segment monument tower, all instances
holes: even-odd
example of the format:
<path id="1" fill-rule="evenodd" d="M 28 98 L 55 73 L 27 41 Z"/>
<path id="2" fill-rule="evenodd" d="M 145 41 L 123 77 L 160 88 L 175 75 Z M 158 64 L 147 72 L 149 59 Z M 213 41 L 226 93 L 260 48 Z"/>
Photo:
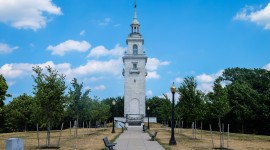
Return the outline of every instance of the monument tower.
<path id="1" fill-rule="evenodd" d="M 130 26 L 131 26 L 131 32 L 126 40 L 127 50 L 123 56 L 124 70 L 123 68 L 124 84 L 124 114 L 127 120 L 126 120 L 129 125 L 136 122 L 139 126 L 138 122 L 142 123 L 145 116 L 145 98 L 146 94 L 145 90 L 147 73 L 146 69 L 147 57 L 143 48 L 144 40 L 140 32 L 140 24 L 137 18 L 136 9 L 136 0 L 135 0 L 134 5 L 134 16 Z M 141 122 L 139 121 L 141 118 Z"/>

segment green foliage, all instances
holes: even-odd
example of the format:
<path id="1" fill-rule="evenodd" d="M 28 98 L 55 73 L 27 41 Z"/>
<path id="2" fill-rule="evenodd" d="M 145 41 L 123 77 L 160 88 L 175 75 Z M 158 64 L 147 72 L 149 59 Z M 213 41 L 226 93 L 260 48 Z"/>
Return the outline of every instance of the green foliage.
<path id="1" fill-rule="evenodd" d="M 33 124 L 32 120 L 31 120 L 33 109 L 33 105 L 34 101 L 32 97 L 27 95 L 28 94 L 23 94 L 18 97 L 14 98 L 9 104 L 4 107 L 5 117 L 5 124 L 6 130 L 11 131 L 21 131 L 26 130 L 27 126 L 28 125 Z"/>
<path id="2" fill-rule="evenodd" d="M 4 106 L 4 101 L 6 97 L 6 93 L 8 89 L 8 86 L 4 77 L 2 77 L 4 76 L 0 74 L 0 108 Z"/>
<path id="3" fill-rule="evenodd" d="M 194 77 L 186 77 L 183 82 L 180 86 L 177 91 L 180 96 L 180 97 L 179 101 L 177 105 L 178 106 L 177 110 L 185 120 L 192 121 L 202 119 L 205 115 L 205 111 L 204 94 L 200 91 L 196 89 L 197 87 L 197 83 Z"/>
<path id="4" fill-rule="evenodd" d="M 211 117 L 217 118 L 219 119 L 223 117 L 230 111 L 230 107 L 229 102 L 227 96 L 228 96 L 227 91 L 227 89 L 222 87 L 220 78 L 217 78 L 214 83 L 213 92 L 208 93 L 209 100 L 207 101 L 209 102 L 210 114 Z"/>
<path id="5" fill-rule="evenodd" d="M 153 97 L 147 100 L 147 104 L 146 109 L 149 105 L 150 110 L 149 111 L 149 115 L 152 116 L 156 116 L 158 122 L 166 121 L 170 120 L 171 116 L 171 112 L 172 106 L 171 102 L 167 96 L 168 95 L 164 95 L 165 98 L 155 97 Z M 148 114 L 147 110 L 146 111 Z"/>
<path id="6" fill-rule="evenodd" d="M 36 76 L 33 76 L 35 83 L 34 88 L 34 92 L 35 98 L 37 102 L 36 106 L 35 113 L 39 122 L 43 125 L 45 125 L 48 127 L 52 126 L 57 125 L 59 124 L 62 117 L 63 117 L 64 109 L 63 105 L 64 101 L 64 92 L 66 88 L 64 80 L 65 79 L 64 75 L 60 74 L 55 70 L 53 70 L 50 66 L 46 67 L 46 73 L 43 73 L 43 69 L 41 67 L 37 66 L 32 68 L 34 69 L 33 70 L 36 74 Z"/>
<path id="7" fill-rule="evenodd" d="M 80 84 L 78 83 L 76 78 L 74 78 L 71 83 L 72 87 L 72 88 L 69 89 L 69 95 L 67 96 L 68 110 L 69 113 L 67 114 L 69 115 L 73 118 L 71 119 L 81 120 L 85 120 L 87 117 L 85 112 L 87 105 L 89 108 L 89 101 L 91 101 L 88 96 L 90 92 L 90 89 L 87 90 L 83 93 L 82 94 L 83 83 Z"/>
<path id="8" fill-rule="evenodd" d="M 232 108 L 232 109 L 228 115 L 232 120 L 229 122 L 234 122 L 234 124 L 241 124 L 241 129 L 243 133 L 246 127 L 247 132 L 256 132 L 264 134 L 270 134 L 270 91 L 270 72 L 264 69 L 257 69 L 235 68 L 227 68 L 221 77 L 222 81 L 228 84 L 226 88 L 228 92 L 228 100 Z M 251 124 L 248 122 L 256 122 L 256 124 Z"/>
<path id="9" fill-rule="evenodd" d="M 90 113 L 91 113 L 91 120 L 96 121 L 103 121 L 107 120 L 110 116 L 111 115 L 110 110 L 110 106 L 108 104 L 104 103 L 101 101 L 95 99 L 95 100 L 92 101 Z"/>
<path id="10" fill-rule="evenodd" d="M 110 115 L 110 119 L 108 119 L 112 121 L 113 119 L 113 112 L 115 109 L 115 117 L 123 117 L 124 115 L 124 97 L 115 97 L 117 98 L 109 97 L 111 98 L 107 98 L 103 100 L 102 99 L 102 103 L 106 104 L 106 105 L 110 106 L 110 111 L 109 109 Z M 113 99 L 116 103 L 116 106 L 115 104 L 114 109 L 112 105 Z"/>

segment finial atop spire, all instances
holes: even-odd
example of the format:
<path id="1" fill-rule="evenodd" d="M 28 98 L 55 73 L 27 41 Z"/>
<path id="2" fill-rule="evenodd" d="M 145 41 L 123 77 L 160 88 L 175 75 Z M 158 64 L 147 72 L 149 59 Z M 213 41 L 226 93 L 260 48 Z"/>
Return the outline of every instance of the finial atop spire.
<path id="1" fill-rule="evenodd" d="M 134 19 L 137 19 L 136 10 L 136 0 L 134 0 Z"/>

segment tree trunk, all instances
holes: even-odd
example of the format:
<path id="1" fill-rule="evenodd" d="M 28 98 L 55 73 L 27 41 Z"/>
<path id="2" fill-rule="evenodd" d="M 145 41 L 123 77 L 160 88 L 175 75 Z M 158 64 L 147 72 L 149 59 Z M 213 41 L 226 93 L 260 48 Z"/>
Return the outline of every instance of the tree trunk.
<path id="1" fill-rule="evenodd" d="M 202 139 L 202 132 L 203 128 L 202 119 L 201 121 L 201 141 Z"/>
<path id="2" fill-rule="evenodd" d="M 244 121 L 242 121 L 241 128 L 242 132 L 241 130 L 242 134 L 244 134 L 245 130 L 244 132 Z"/>
<path id="3" fill-rule="evenodd" d="M 37 133 L 38 145 L 38 149 L 39 147 L 39 128 L 37 123 Z"/>
<path id="4" fill-rule="evenodd" d="M 213 140 L 212 131 L 211 125 L 210 123 L 210 128 L 211 136 L 212 144 L 212 148 L 214 148 L 214 144 Z"/>
<path id="5" fill-rule="evenodd" d="M 219 124 L 218 122 L 220 134 L 220 147 L 223 148 L 222 143 L 222 138 L 221 133 L 222 135 L 221 126 L 221 121 L 219 116 L 218 120 L 219 118 Z"/>
<path id="6" fill-rule="evenodd" d="M 50 122 L 48 122 L 47 129 L 47 135 L 46 146 L 49 147 L 50 145 Z"/>
<path id="7" fill-rule="evenodd" d="M 195 135 L 194 137 L 194 122 L 192 122 L 192 137 L 194 140 Z"/>
<path id="8" fill-rule="evenodd" d="M 194 123 L 195 127 L 195 138 L 193 139 L 198 139 L 196 138 L 197 130 L 197 124 L 196 126 L 197 122 L 195 119 L 195 125 Z"/>

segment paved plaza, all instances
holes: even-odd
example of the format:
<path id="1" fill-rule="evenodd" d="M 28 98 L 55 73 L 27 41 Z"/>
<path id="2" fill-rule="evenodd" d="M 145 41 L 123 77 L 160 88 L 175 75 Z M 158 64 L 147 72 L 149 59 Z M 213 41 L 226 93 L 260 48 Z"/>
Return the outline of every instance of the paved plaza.
<path id="1" fill-rule="evenodd" d="M 116 141 L 117 145 L 114 148 L 114 149 L 119 150 L 164 150 L 164 148 L 156 141 L 150 141 L 151 138 L 148 133 L 142 131 L 142 127 L 129 127 L 128 130 L 125 130 L 124 133 L 121 134 Z M 157 135 L 158 137 L 158 134 Z"/>

